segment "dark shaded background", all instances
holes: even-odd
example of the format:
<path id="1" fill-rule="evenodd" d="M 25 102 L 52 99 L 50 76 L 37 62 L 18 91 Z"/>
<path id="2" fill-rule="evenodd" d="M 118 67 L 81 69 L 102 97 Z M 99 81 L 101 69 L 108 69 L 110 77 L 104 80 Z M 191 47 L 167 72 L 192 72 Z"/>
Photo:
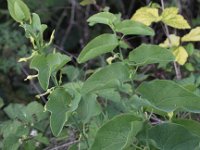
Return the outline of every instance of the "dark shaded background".
<path id="1" fill-rule="evenodd" d="M 40 15 L 42 22 L 48 24 L 48 29 L 45 33 L 45 38 L 48 39 L 54 28 L 56 30 L 54 47 L 63 52 L 76 57 L 87 42 L 94 37 L 105 32 L 110 32 L 110 29 L 103 25 L 98 25 L 94 27 L 89 27 L 86 21 L 88 17 L 100 11 L 109 5 L 111 13 L 122 13 L 123 18 L 130 18 L 137 9 L 150 3 L 150 0 L 97 0 L 97 5 L 81 6 L 80 7 L 79 0 L 74 0 L 24 0 L 30 8 L 32 12 L 36 12 Z M 0 0 L 0 95 L 6 104 L 13 102 L 27 103 L 33 100 L 35 95 L 41 90 L 36 82 L 25 82 L 24 79 L 31 72 L 28 68 L 26 64 L 20 64 L 16 62 L 21 56 L 28 56 L 31 49 L 29 41 L 25 38 L 23 30 L 20 29 L 17 23 L 15 23 L 9 15 L 7 8 L 7 4 L 6 0 Z M 165 6 L 175 6 L 179 7 L 181 13 L 188 21 L 194 27 L 200 24 L 200 0 L 165 0 Z M 154 24 L 153 27 L 157 33 L 155 37 L 151 38 L 137 37 L 127 37 L 127 42 L 134 48 L 142 42 L 149 42 L 157 44 L 163 41 L 165 37 L 162 26 L 158 24 Z M 102 65 L 99 58 L 86 64 L 87 69 L 97 65 Z M 183 35 L 189 31 L 185 30 L 177 31 L 170 29 L 171 34 L 175 32 L 179 35 Z M 152 2 L 160 3 L 160 0 L 156 0 Z M 195 44 L 196 48 L 200 48 L 198 44 Z"/>

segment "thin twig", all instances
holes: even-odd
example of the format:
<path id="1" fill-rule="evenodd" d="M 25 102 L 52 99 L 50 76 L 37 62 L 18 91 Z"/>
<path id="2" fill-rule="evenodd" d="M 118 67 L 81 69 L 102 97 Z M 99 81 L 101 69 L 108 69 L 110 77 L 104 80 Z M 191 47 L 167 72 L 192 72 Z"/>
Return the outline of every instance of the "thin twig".
<path id="1" fill-rule="evenodd" d="M 81 128 L 80 128 L 76 119 L 73 115 L 72 117 L 73 121 L 74 121 L 77 128 L 82 135 L 85 141 L 88 148 L 89 148 L 89 143 L 87 138 L 85 134 Z"/>
<path id="2" fill-rule="evenodd" d="M 132 0 L 130 3 L 128 10 L 127 17 L 128 18 L 130 18 L 131 14 L 132 16 L 132 11 L 134 7 L 135 3 L 135 0 Z"/>
<path id="3" fill-rule="evenodd" d="M 177 0 L 177 5 L 179 9 L 180 13 L 182 13 L 182 11 L 181 0 Z"/>
<path id="4" fill-rule="evenodd" d="M 57 150 L 63 148 L 61 149 L 66 148 L 70 146 L 79 142 L 81 141 L 77 140 L 76 141 L 72 141 L 67 143 L 61 144 L 63 145 L 58 145 L 58 146 L 51 148 L 47 148 L 43 150 Z"/>
<path id="5" fill-rule="evenodd" d="M 42 94 L 42 92 L 40 90 L 31 79 L 30 82 L 31 86 L 35 89 L 38 94 Z M 27 71 L 26 72 L 26 68 L 25 70 L 21 65 L 21 69 L 23 73 L 27 76 L 29 75 Z M 40 97 L 43 102 L 44 103 L 45 103 L 48 101 L 42 96 Z"/>
<path id="6" fill-rule="evenodd" d="M 69 24 L 67 30 L 66 30 L 63 38 L 60 45 L 62 46 L 60 47 L 63 47 L 66 40 L 74 24 L 75 14 L 76 5 L 76 1 L 75 0 L 71 0 L 71 6 L 72 4 L 71 13 Z"/>
<path id="7" fill-rule="evenodd" d="M 84 27 L 84 41 L 88 41 L 89 35 L 89 28 L 87 22 L 85 22 Z M 90 6 L 89 4 L 86 9 L 85 16 L 85 20 L 87 20 L 89 18 Z"/>
<path id="8" fill-rule="evenodd" d="M 54 47 L 58 50 L 61 51 L 71 57 L 75 59 L 77 59 L 77 56 L 74 55 L 68 52 L 59 46 L 55 44 L 54 43 Z"/>
<path id="9" fill-rule="evenodd" d="M 55 31 L 58 31 L 59 27 L 60 29 L 61 24 L 66 16 L 67 16 L 67 9 L 64 9 L 62 13 L 57 22 L 55 29 Z"/>
<path id="10" fill-rule="evenodd" d="M 174 60 L 174 64 L 173 62 L 176 74 L 176 77 L 179 81 L 182 77 L 182 76 L 179 64 L 177 64 Z M 166 24 L 164 24 L 164 27 L 166 32 L 165 32 L 167 37 L 169 41 L 169 43 L 170 45 L 168 46 L 172 47 L 172 42 L 171 42 L 169 30 Z M 163 12 L 165 8 L 164 5 L 164 0 L 161 0 L 162 11 L 163 9 Z"/>

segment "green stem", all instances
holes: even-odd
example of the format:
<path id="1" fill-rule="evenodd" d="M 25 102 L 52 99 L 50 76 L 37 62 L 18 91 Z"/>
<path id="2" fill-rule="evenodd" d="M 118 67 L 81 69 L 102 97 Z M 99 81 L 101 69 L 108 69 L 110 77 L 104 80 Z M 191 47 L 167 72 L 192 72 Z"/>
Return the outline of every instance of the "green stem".
<path id="1" fill-rule="evenodd" d="M 72 118 L 74 121 L 76 126 L 79 131 L 83 136 L 83 137 L 86 142 L 87 148 L 89 148 L 89 143 L 87 138 L 84 132 L 82 131 L 84 130 L 81 130 L 75 117 L 73 115 Z"/>
<path id="2" fill-rule="evenodd" d="M 176 77 L 179 81 L 182 77 L 182 76 L 179 64 L 176 64 L 178 63 L 174 61 L 174 63 L 173 63 L 176 75 Z M 169 46 L 171 49 L 172 45 L 172 42 L 171 42 L 169 30 L 166 24 L 164 24 L 164 27 L 166 32 L 165 33 L 169 41 Z M 162 11 L 164 11 L 165 7 L 164 4 L 164 0 L 161 0 Z"/>
<path id="3" fill-rule="evenodd" d="M 134 144 L 132 144 L 136 149 L 142 150 L 144 149 Z"/>

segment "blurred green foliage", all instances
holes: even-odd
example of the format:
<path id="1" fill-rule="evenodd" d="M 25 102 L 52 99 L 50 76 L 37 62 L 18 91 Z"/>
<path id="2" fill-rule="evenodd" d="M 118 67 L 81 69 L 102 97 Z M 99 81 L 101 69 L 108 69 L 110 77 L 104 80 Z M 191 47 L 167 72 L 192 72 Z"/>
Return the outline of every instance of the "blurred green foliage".
<path id="1" fill-rule="evenodd" d="M 31 115 L 29 119 L 39 112 L 43 113 L 42 110 L 34 107 L 31 106 L 40 105 L 39 108 L 42 106 L 38 103 L 28 103 L 35 100 L 35 95 L 38 94 L 38 90 L 42 93 L 42 89 L 37 89 L 38 83 L 25 82 L 24 79 L 27 75 L 27 72 L 31 72 L 25 64 L 20 64 L 17 62 L 21 56 L 29 56 L 31 49 L 30 42 L 28 42 L 24 36 L 24 32 L 18 28 L 18 24 L 15 23 L 8 14 L 7 5 L 6 0 L 0 0 L 0 98 L 0 106 L 2 108 L 0 111 L 0 135 L 3 135 L 0 140 L 5 139 L 8 146 L 10 146 L 10 141 L 16 140 L 16 136 L 28 141 L 23 144 L 22 149 L 34 149 L 34 145 L 39 141 L 38 150 L 49 144 L 48 138 L 51 139 L 52 135 L 49 131 L 48 120 L 44 120 L 49 116 L 46 113 L 41 120 L 37 118 L 36 125 L 38 122 L 38 126 L 33 125 L 30 124 L 36 120 L 28 120 L 19 114 L 26 114 Z M 82 6 L 78 3 L 82 0 L 25 0 L 25 1 L 32 11 L 38 13 L 42 21 L 47 24 L 49 28 L 45 33 L 45 39 L 48 40 L 54 28 L 56 30 L 54 46 L 63 53 L 66 53 L 75 58 L 77 57 L 81 50 L 89 40 L 104 32 L 110 31 L 109 27 L 97 25 L 96 27 L 89 27 L 86 21 L 91 15 L 96 13 L 103 9 L 110 9 L 111 12 L 116 13 L 121 13 L 123 18 L 130 18 L 137 8 L 150 4 L 150 0 L 117 0 L 97 0 L 95 5 Z M 196 89 L 199 85 L 199 79 L 197 75 L 200 71 L 200 44 L 196 42 L 195 44 L 185 45 L 186 49 L 190 55 L 188 63 L 182 67 L 183 77 L 188 77 L 183 84 L 190 89 Z M 76 63 L 72 63 L 61 70 L 64 75 L 62 80 L 71 82 L 87 78 L 90 74 L 94 72 L 94 68 L 105 65 L 104 57 L 100 57 L 78 68 Z M 200 0 L 176 0 L 178 1 L 170 0 L 166 2 L 166 6 L 178 6 L 182 14 L 190 23 L 194 27 L 200 24 Z M 170 79 L 174 77 L 171 74 L 173 68 L 164 64 L 161 64 L 157 69 L 155 65 L 152 65 L 138 69 L 140 73 L 136 78 L 139 83 L 146 79 L 162 78 L 164 77 Z M 155 37 L 151 39 L 143 37 L 126 37 L 129 46 L 134 47 L 138 46 L 141 42 L 150 42 L 158 44 L 164 40 L 165 36 L 160 25 L 153 25 L 153 26 L 157 33 Z M 35 142 L 29 142 L 30 131 L 39 131 L 35 137 L 30 137 L 36 139 Z M 94 137 L 98 125 L 89 124 L 94 131 L 89 131 L 89 136 Z M 56 139 L 55 143 L 60 140 L 66 139 L 70 133 L 63 132 L 60 137 Z M 186 29 L 185 31 L 177 32 L 177 34 L 181 36 L 188 32 Z M 8 149 L 14 149 L 20 145 L 12 145 L 13 147 L 8 147 Z M 109 106 L 111 110 L 115 111 L 115 105 Z M 27 107 L 32 107 L 32 112 L 27 112 Z M 9 128 L 13 128 L 10 133 L 4 133 Z M 190 87 L 194 82 L 197 87 Z M 118 99 L 118 95 L 113 91 L 109 91 L 114 93 Z M 158 0 L 153 0 L 153 2 L 161 2 Z M 110 97 L 104 93 L 104 97 Z M 16 114 L 15 118 L 10 114 Z M 172 28 L 170 31 L 176 32 Z M 10 104 L 12 103 L 22 103 L 20 104 Z M 77 135 L 73 135 L 76 140 Z M 83 71 L 87 71 L 84 75 Z M 120 108 L 124 106 L 116 106 Z M 2 144 L 0 141 L 0 149 Z M 124 54 L 129 53 L 125 51 Z M 6 120 L 2 125 L 1 123 Z M 198 93 L 200 91 L 194 91 Z M 193 73 L 188 73 L 189 71 Z"/>

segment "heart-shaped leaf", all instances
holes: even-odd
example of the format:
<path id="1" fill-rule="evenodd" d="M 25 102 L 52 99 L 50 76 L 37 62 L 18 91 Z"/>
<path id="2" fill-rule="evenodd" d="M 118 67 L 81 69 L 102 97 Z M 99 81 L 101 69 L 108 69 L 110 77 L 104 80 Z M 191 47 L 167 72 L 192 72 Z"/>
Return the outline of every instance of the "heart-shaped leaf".
<path id="1" fill-rule="evenodd" d="M 38 79 L 40 84 L 42 88 L 46 90 L 47 88 L 48 90 L 50 76 L 51 74 L 50 68 L 46 59 L 45 55 L 35 55 L 30 64 L 30 68 L 33 69 L 37 70 L 38 72 Z"/>
<path id="2" fill-rule="evenodd" d="M 137 89 L 136 91 L 144 98 L 148 101 L 153 108 L 166 112 L 172 112 L 176 110 L 183 110 L 195 113 L 200 113 L 200 97 L 194 94 L 186 89 L 182 87 L 178 84 L 172 81 L 166 80 L 154 80 L 156 81 L 146 82 L 142 83 Z"/>
<path id="3" fill-rule="evenodd" d="M 143 124 L 140 118 L 137 116 L 129 114 L 125 114 L 117 116 L 106 123 L 99 129 L 96 135 L 95 140 L 93 144 L 90 149 L 91 150 L 121 150 L 127 146 L 129 145 L 129 137 L 133 137 L 137 135 L 137 134 L 141 129 Z"/>
<path id="4" fill-rule="evenodd" d="M 88 123 L 86 122 L 90 121 L 91 118 L 100 114 L 101 112 L 101 107 L 97 100 L 97 95 L 93 94 L 88 94 L 84 96 L 83 96 L 78 109 L 77 110 L 77 111 L 79 115 L 79 116 L 83 122 L 84 123 Z"/>
<path id="5" fill-rule="evenodd" d="M 39 103 L 35 101 L 30 103 L 26 106 L 25 106 L 21 104 L 11 104 L 4 108 L 4 112 L 10 117 L 8 118 L 14 119 L 18 119 L 25 123 L 35 123 L 40 121 L 48 117 L 48 113 L 44 112 L 44 110 L 43 106 Z"/>
<path id="6" fill-rule="evenodd" d="M 38 79 L 40 84 L 43 89 L 48 89 L 49 84 L 49 80 L 52 73 L 55 73 L 60 69 L 67 63 L 72 59 L 66 55 L 65 55 L 58 53 L 53 53 L 46 56 L 44 55 L 38 55 L 34 56 L 30 64 L 30 68 L 34 69 L 38 71 Z"/>
<path id="7" fill-rule="evenodd" d="M 182 126 L 192 133 L 200 137 L 200 123 L 194 120 L 182 119 L 173 119 L 172 122 L 178 124 Z"/>
<path id="8" fill-rule="evenodd" d="M 150 26 L 153 22 L 157 22 L 160 21 L 161 18 L 160 17 L 158 12 L 158 8 L 145 7 L 141 7 L 141 8 L 137 10 L 135 14 L 132 16 L 131 20 L 132 20 L 143 23 L 144 24 L 148 26 Z"/>
<path id="9" fill-rule="evenodd" d="M 56 88 L 48 97 L 49 100 L 48 101 L 45 106 L 47 110 L 51 112 L 50 121 L 50 125 L 52 132 L 55 136 L 58 136 L 63 128 L 71 113 L 69 110 L 70 108 L 70 104 L 72 99 L 71 95 L 68 94 L 68 92 L 66 92 L 64 88 Z"/>
<path id="10" fill-rule="evenodd" d="M 149 138 L 155 141 L 156 144 L 158 149 L 163 150 L 195 150 L 197 147 L 198 149 L 200 148 L 199 144 L 200 138 L 192 134 L 186 129 L 182 126 L 176 124 L 170 123 L 164 123 L 151 128 L 150 130 L 149 128 Z"/>
<path id="11" fill-rule="evenodd" d="M 51 74 L 52 72 L 56 72 L 61 69 L 64 65 L 70 61 L 71 61 L 71 58 L 66 55 L 64 55 L 60 53 L 54 53 L 47 55 L 47 61 L 49 66 L 51 70 Z"/>
<path id="12" fill-rule="evenodd" d="M 142 65 L 158 63 L 165 62 L 170 62 L 175 60 L 175 58 L 172 53 L 172 52 L 166 49 L 156 45 L 147 44 L 143 44 L 141 45 L 129 53 L 129 61 L 135 65 L 141 66 Z"/>
<path id="13" fill-rule="evenodd" d="M 114 63 L 103 68 L 97 71 L 93 74 L 85 81 L 81 90 L 81 92 L 83 95 L 88 93 L 104 89 L 115 88 L 119 87 L 122 82 L 129 80 L 129 70 L 127 66 L 125 64 L 121 63 L 117 62 L 119 63 Z"/>
<path id="14" fill-rule="evenodd" d="M 168 8 L 166 8 L 163 12 L 161 16 L 162 17 L 162 21 L 166 24 L 172 27 L 179 29 L 189 29 L 191 28 L 187 21 L 182 17 L 184 16 L 179 15 L 178 12 L 178 8 L 172 7 Z"/>

